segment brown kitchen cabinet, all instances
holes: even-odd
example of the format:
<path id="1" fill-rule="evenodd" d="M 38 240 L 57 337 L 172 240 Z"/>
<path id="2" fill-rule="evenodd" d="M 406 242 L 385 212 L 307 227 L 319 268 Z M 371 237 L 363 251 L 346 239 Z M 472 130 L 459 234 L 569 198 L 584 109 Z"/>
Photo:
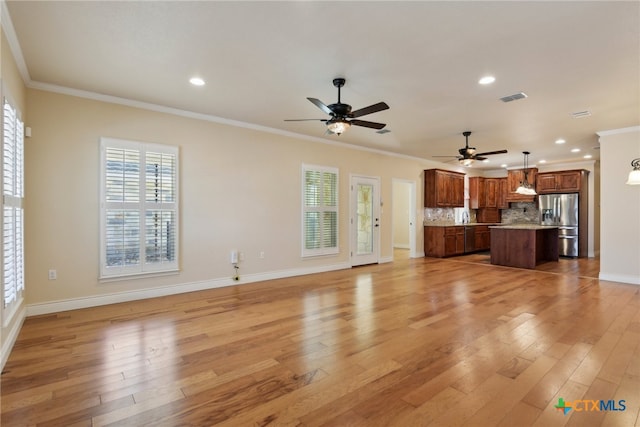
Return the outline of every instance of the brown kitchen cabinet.
<path id="1" fill-rule="evenodd" d="M 509 202 L 507 201 L 508 185 L 507 178 L 499 178 L 498 204 L 498 209 L 509 209 Z"/>
<path id="2" fill-rule="evenodd" d="M 490 249 L 490 231 L 488 225 L 480 225 L 474 226 L 475 232 L 475 240 L 474 251 L 485 251 Z"/>
<path id="3" fill-rule="evenodd" d="M 560 193 L 581 192 L 583 181 L 586 182 L 588 171 L 584 170 L 570 170 L 568 171 L 546 172 L 537 175 L 536 184 L 536 190 L 538 194 Z"/>
<path id="4" fill-rule="evenodd" d="M 517 188 L 519 187 L 524 180 L 525 174 L 525 169 L 515 169 L 511 170 L 508 170 L 507 183 L 507 189 L 506 202 L 532 202 L 536 199 L 534 195 L 523 195 L 516 193 Z M 536 187 L 537 168 L 527 168 L 527 181 L 530 186 L 535 189 Z"/>
<path id="5" fill-rule="evenodd" d="M 447 257 L 480 251 L 490 250 L 490 230 L 488 225 L 454 225 L 450 226 L 424 226 L 424 251 L 426 256 L 433 257 Z"/>
<path id="6" fill-rule="evenodd" d="M 469 208 L 474 209 L 484 208 L 486 200 L 485 189 L 485 178 L 481 177 L 471 177 L 468 179 L 469 187 Z"/>
<path id="7" fill-rule="evenodd" d="M 483 223 L 501 223 L 501 211 L 497 208 L 482 208 L 477 210 L 476 216 L 478 222 Z"/>
<path id="8" fill-rule="evenodd" d="M 500 190 L 499 183 L 499 178 L 486 178 L 484 183 L 485 191 L 485 208 L 498 208 L 499 190 Z"/>
<path id="9" fill-rule="evenodd" d="M 465 226 L 447 226 L 443 227 L 437 226 L 426 226 L 424 229 L 424 235 L 425 255 L 432 257 L 446 257 L 456 255 L 464 254 L 465 250 Z"/>
<path id="10" fill-rule="evenodd" d="M 471 209 L 492 208 L 498 208 L 501 195 L 500 194 L 500 179 L 497 178 L 469 177 L 469 206 Z"/>
<path id="11" fill-rule="evenodd" d="M 425 186 L 424 207 L 429 208 L 456 207 L 464 207 L 464 178 L 465 174 L 456 172 L 437 169 L 424 170 L 425 182 Z"/>

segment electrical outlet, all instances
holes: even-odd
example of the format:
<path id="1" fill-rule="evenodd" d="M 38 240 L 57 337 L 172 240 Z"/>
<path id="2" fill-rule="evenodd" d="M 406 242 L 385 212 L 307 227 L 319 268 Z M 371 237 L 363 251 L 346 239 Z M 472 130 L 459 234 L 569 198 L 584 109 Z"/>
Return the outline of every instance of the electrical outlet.
<path id="1" fill-rule="evenodd" d="M 240 261 L 244 261 L 245 257 L 244 259 L 244 252 L 239 252 L 239 259 Z"/>
<path id="2" fill-rule="evenodd" d="M 54 269 L 50 269 L 48 272 L 48 279 L 51 280 L 56 280 L 57 278 L 57 271 Z"/>
<path id="3" fill-rule="evenodd" d="M 262 259 L 266 258 L 265 257 L 265 252 L 263 251 L 262 250 L 259 254 L 259 258 Z"/>

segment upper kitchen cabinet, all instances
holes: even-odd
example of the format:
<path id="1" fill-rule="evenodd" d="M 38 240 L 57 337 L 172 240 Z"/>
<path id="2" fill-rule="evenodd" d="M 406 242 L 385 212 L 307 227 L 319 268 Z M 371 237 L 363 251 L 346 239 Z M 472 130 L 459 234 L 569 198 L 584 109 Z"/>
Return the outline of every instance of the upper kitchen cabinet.
<path id="1" fill-rule="evenodd" d="M 499 188 L 498 193 L 498 209 L 509 209 L 509 202 L 507 201 L 508 185 L 508 178 L 499 178 L 498 181 Z"/>
<path id="2" fill-rule="evenodd" d="M 469 208 L 474 209 L 484 208 L 486 200 L 485 191 L 485 178 L 481 177 L 470 177 L 468 181 L 469 183 Z"/>
<path id="3" fill-rule="evenodd" d="M 567 171 L 547 172 L 538 174 L 537 177 L 536 191 L 540 194 L 551 193 L 562 193 L 579 192 L 583 189 L 583 184 L 586 183 L 588 171 L 584 170 L 571 170 Z"/>
<path id="4" fill-rule="evenodd" d="M 524 195 L 516 193 L 517 188 L 519 187 L 524 180 L 525 174 L 525 169 L 516 169 L 512 170 L 508 170 L 507 183 L 507 189 L 506 202 L 532 202 L 536 199 L 534 195 Z M 527 181 L 531 188 L 536 188 L 537 168 L 527 168 Z"/>
<path id="5" fill-rule="evenodd" d="M 465 174 L 456 172 L 437 169 L 429 169 L 424 171 L 425 181 L 425 187 L 424 207 L 429 208 L 456 207 L 464 207 L 464 178 Z"/>
<path id="6" fill-rule="evenodd" d="M 498 208 L 501 195 L 500 178 L 469 177 L 469 206 L 471 209 L 492 208 Z"/>

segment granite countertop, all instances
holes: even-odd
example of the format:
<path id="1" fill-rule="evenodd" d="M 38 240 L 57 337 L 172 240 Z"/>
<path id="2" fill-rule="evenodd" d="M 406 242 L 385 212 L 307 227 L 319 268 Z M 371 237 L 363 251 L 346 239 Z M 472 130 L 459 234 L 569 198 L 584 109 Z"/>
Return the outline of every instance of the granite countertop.
<path id="1" fill-rule="evenodd" d="M 503 225 L 494 225 L 489 227 L 492 228 L 509 229 L 532 230 L 555 229 L 557 229 L 557 226 L 547 226 L 536 224 L 505 224 Z"/>

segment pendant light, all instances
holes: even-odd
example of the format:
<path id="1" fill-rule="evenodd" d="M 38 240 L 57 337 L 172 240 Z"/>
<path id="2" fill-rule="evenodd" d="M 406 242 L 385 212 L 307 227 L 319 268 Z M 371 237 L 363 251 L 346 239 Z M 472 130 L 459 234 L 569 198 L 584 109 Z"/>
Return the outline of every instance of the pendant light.
<path id="1" fill-rule="evenodd" d="M 514 191 L 518 194 L 535 196 L 537 194 L 534 188 L 532 188 L 528 181 L 528 174 L 529 170 L 528 165 L 528 156 L 530 152 L 524 150 L 524 178 L 521 182 L 519 187 Z"/>

